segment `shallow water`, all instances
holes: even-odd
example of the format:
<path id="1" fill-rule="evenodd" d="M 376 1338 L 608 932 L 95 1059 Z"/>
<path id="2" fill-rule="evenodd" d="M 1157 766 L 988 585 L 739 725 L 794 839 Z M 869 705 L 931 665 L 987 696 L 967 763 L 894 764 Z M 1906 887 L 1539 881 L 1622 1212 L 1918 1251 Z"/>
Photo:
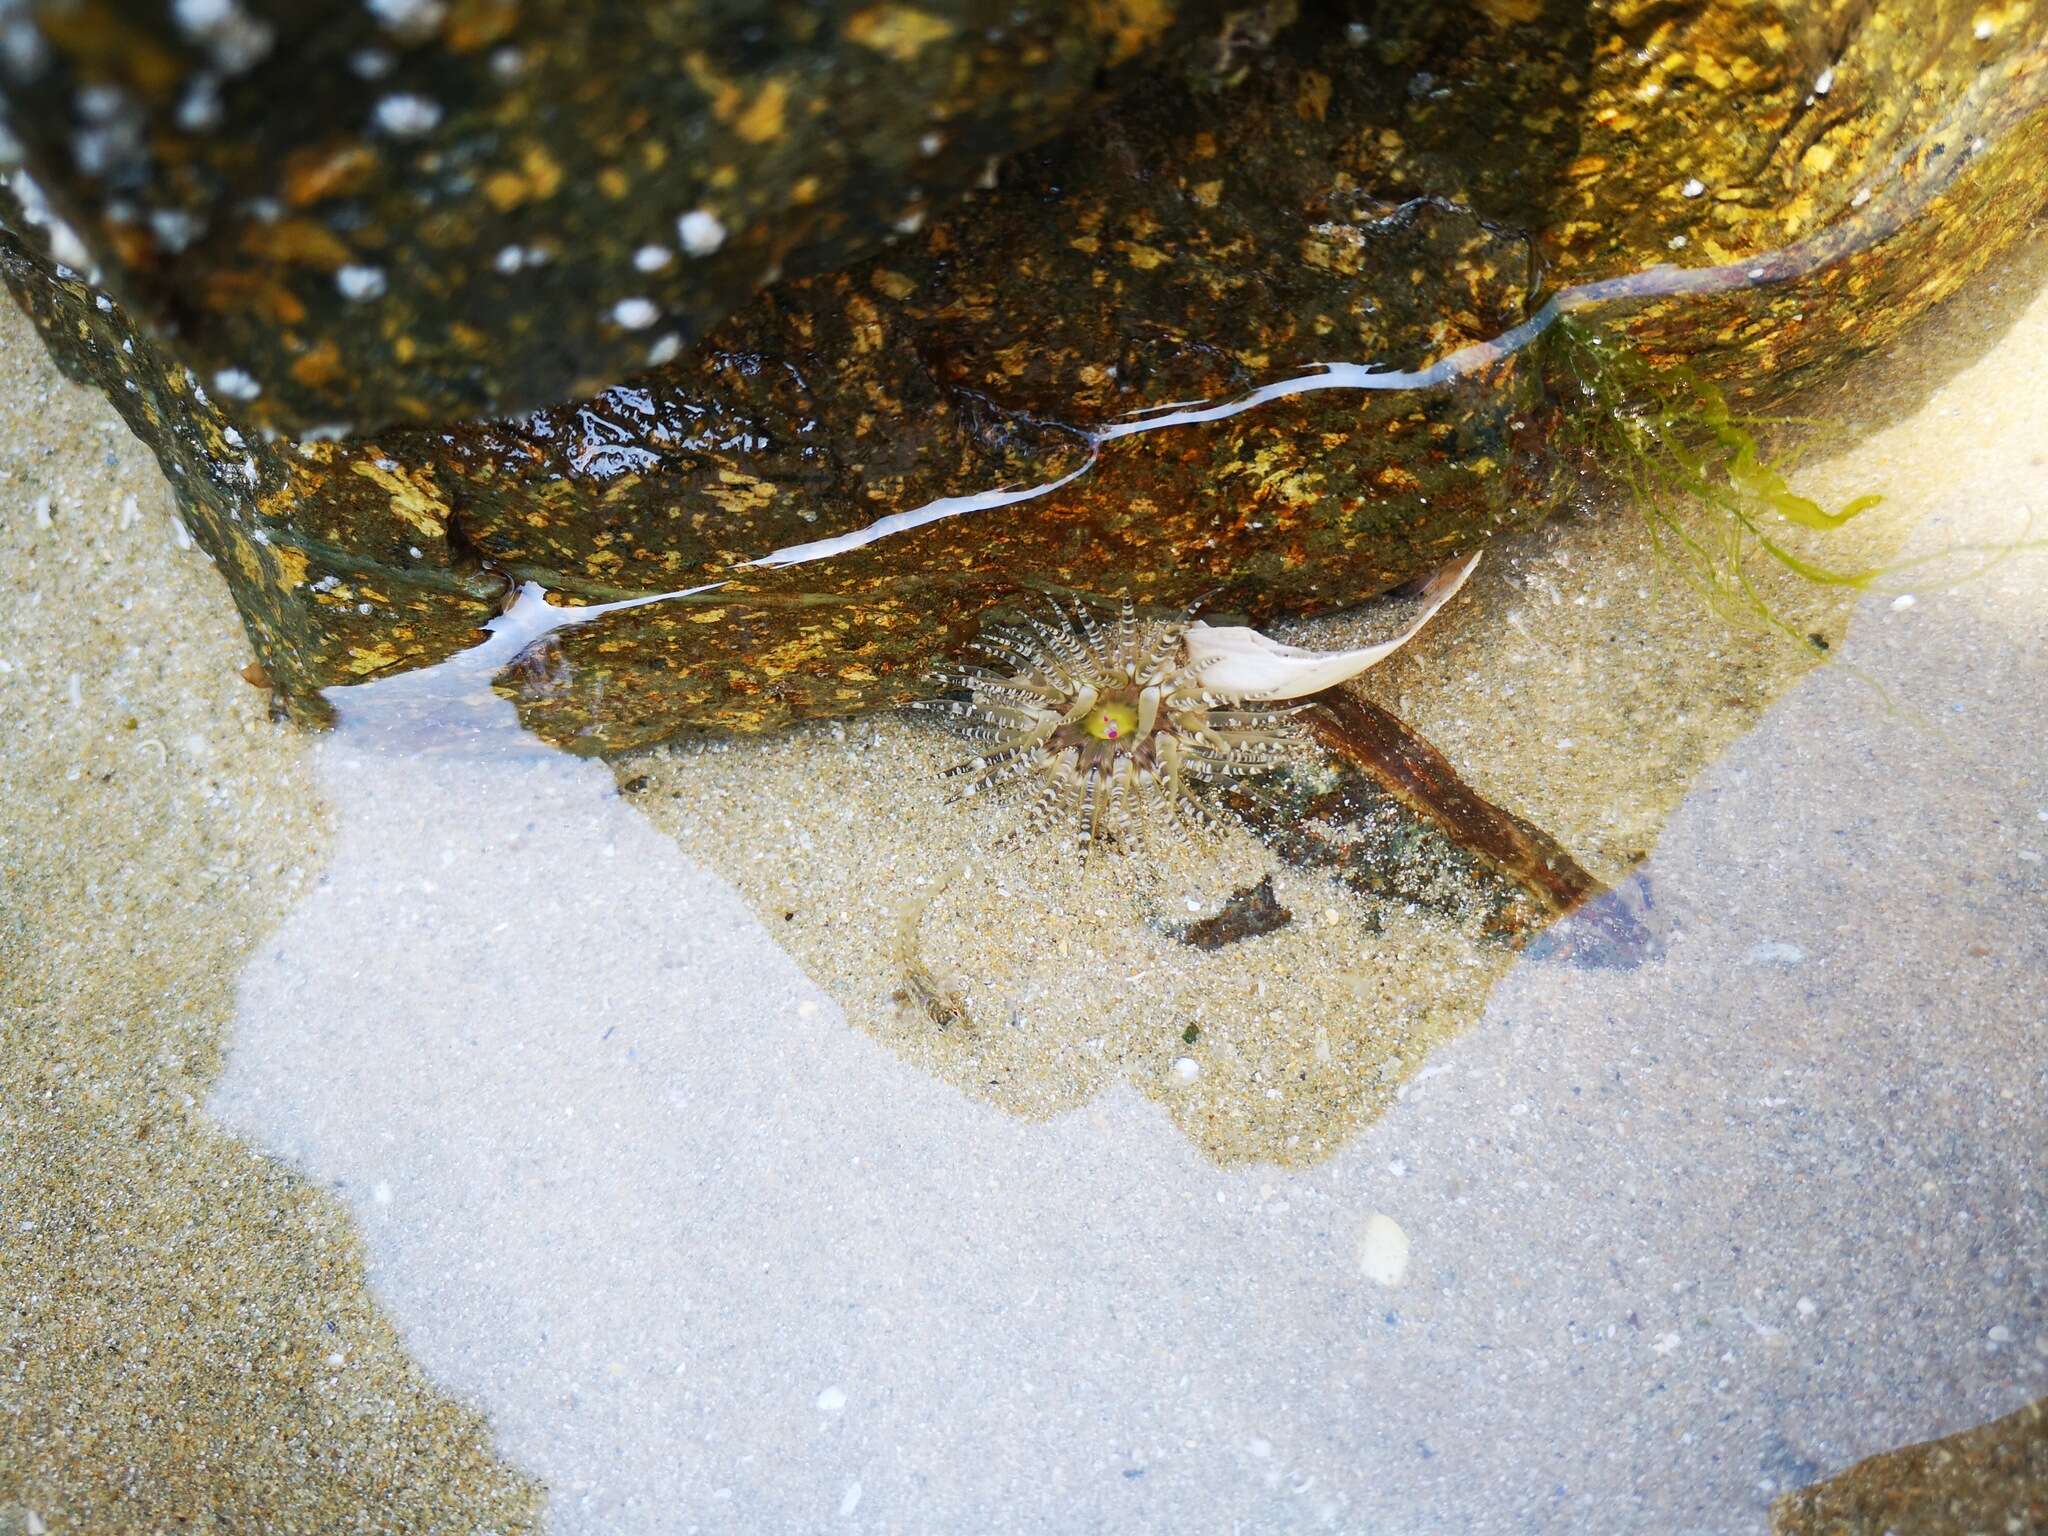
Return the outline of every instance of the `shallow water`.
<path id="1" fill-rule="evenodd" d="M 1880 488 L 1892 504 L 1852 545 L 1903 573 L 1864 599 L 1784 586 L 1783 611 L 1833 640 L 1827 666 L 1703 611 L 1617 507 L 1503 545 L 1437 627 L 1369 682 L 1486 793 L 1549 829 L 1646 916 L 1658 943 L 1629 969 L 1514 953 L 1459 912 L 1286 868 L 1241 834 L 1132 870 L 1007 837 L 1001 813 L 949 804 L 934 775 L 954 744 L 897 718 L 597 763 L 549 752 L 487 686 L 499 651 L 337 695 L 338 728 L 314 738 L 266 722 L 219 586 L 165 520 L 149 471 L 97 402 L 57 384 L 10 316 L 6 570 L 23 574 L 0 622 L 7 1107 L 0 1264 L 18 1362 L 0 1400 L 0 1526 L 144 1529 L 184 1511 L 344 1528 L 1140 1530 L 1760 1531 L 1775 1497 L 1893 1446 L 1970 1427 L 2048 1394 L 2048 772 L 2048 556 L 2013 552 L 1969 582 L 1905 565 L 1914 553 L 2023 538 L 2048 496 L 2048 308 L 2037 261 L 1951 309 L 1825 405 L 1859 441 L 1799 480 L 1834 498 Z M 924 956 L 963 991 L 970 1025 L 948 1033 L 902 1005 L 894 934 L 905 903 L 924 902 Z M 1269 871 L 1295 922 L 1206 957 L 1173 930 Z M 1304 642 L 1349 644 L 1384 614 L 1303 627 Z"/>

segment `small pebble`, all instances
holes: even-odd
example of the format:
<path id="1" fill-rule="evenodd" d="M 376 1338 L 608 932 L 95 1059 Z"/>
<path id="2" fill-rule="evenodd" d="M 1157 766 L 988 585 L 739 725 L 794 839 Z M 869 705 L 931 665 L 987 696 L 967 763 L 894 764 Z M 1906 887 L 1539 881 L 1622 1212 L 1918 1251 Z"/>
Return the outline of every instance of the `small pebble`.
<path id="1" fill-rule="evenodd" d="M 1198 1078 L 1200 1071 L 1199 1063 L 1192 1057 L 1184 1056 L 1175 1060 L 1172 1066 L 1172 1072 L 1175 1078 L 1183 1084 L 1192 1083 Z"/>
<path id="2" fill-rule="evenodd" d="M 837 1386 L 831 1386 L 820 1392 L 816 1399 L 816 1406 L 821 1412 L 834 1413 L 842 1411 L 847 1404 L 847 1395 L 843 1389 Z"/>
<path id="3" fill-rule="evenodd" d="M 1696 198 L 1702 195 L 1706 189 L 1704 183 L 1694 177 L 1688 180 L 1681 189 L 1682 195 L 1688 198 Z"/>
<path id="4" fill-rule="evenodd" d="M 1356 1260 L 1365 1278 L 1383 1286 L 1396 1287 L 1403 1281 L 1409 1264 L 1411 1245 L 1407 1233 L 1393 1218 L 1381 1212 L 1374 1212 L 1368 1219 L 1356 1243 Z"/>

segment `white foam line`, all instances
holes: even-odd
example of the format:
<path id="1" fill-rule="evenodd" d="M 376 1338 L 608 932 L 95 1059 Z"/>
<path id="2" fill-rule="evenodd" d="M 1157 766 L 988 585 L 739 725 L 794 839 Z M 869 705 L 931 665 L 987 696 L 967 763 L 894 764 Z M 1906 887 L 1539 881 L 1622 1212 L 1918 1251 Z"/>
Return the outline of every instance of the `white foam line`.
<path id="1" fill-rule="evenodd" d="M 711 592 L 728 584 L 721 581 L 684 589 L 583 606 L 559 606 L 547 602 L 547 591 L 540 583 L 530 581 L 522 584 L 511 606 L 485 624 L 491 638 L 462 654 L 482 665 L 494 664 L 500 655 L 516 655 L 542 637 L 559 629 L 577 627 L 610 614 Z"/>
<path id="2" fill-rule="evenodd" d="M 847 533 L 780 549 L 742 564 L 742 568 L 781 568 L 836 557 L 888 537 L 952 517 L 1014 504 L 1047 495 L 1074 481 L 1093 467 L 1096 458 L 1092 453 L 1079 466 L 1055 481 L 1026 487 L 1012 487 L 960 496 L 941 498 L 906 511 L 889 514 L 864 527 Z"/>

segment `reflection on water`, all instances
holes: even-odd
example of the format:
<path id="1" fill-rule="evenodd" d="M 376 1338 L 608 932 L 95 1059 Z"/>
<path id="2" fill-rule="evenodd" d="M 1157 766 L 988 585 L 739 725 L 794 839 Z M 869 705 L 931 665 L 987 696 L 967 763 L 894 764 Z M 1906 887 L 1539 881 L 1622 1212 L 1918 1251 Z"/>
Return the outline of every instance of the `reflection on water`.
<path id="1" fill-rule="evenodd" d="M 849 1526 L 1631 1531 L 1761 1528 L 1771 1497 L 1878 1449 L 1984 1420 L 2048 1390 L 2040 1107 L 2048 1080 L 2039 998 L 2048 782 L 2009 743 L 2048 737 L 2048 689 L 2024 633 L 1988 627 L 1962 595 L 1863 606 L 1838 667 L 1810 675 L 1690 791 L 1648 863 L 1670 931 L 1664 957 L 1620 974 L 1523 962 L 1497 988 L 1478 1028 L 1436 1052 L 1389 1114 L 1312 1170 L 1217 1169 L 1128 1088 L 1042 1125 L 975 1103 L 847 1027 L 731 891 L 649 826 L 600 765 L 528 748 L 476 652 L 468 676 L 418 674 L 340 696 L 341 727 L 316 749 L 339 827 L 331 868 L 244 975 L 230 1060 L 210 1107 L 240 1134 L 342 1192 L 363 1225 L 375 1287 L 430 1372 L 489 1411 L 504 1453 L 549 1486 L 552 1529 L 609 1532 Z M 471 702 L 470 751 L 418 753 L 398 724 L 448 682 Z"/>

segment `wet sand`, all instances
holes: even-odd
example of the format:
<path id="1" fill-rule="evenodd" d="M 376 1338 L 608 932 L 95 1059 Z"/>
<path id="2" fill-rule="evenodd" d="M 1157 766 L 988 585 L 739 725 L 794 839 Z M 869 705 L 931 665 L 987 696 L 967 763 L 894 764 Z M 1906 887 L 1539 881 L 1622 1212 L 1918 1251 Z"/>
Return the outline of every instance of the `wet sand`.
<path id="1" fill-rule="evenodd" d="M 319 881 L 332 830 L 306 768 L 307 738 L 267 719 L 268 695 L 237 675 L 250 656 L 221 580 L 176 534 L 159 470 L 100 399 L 63 381 L 14 306 L 0 303 L 0 804 L 0 1504 L 0 1530 L 516 1531 L 533 1527 L 539 1490 L 495 1460 L 482 1418 L 438 1392 L 409 1358 L 365 1284 L 361 1241 L 339 1201 L 220 1131 L 202 1109 L 219 1064 L 237 976 L 277 921 Z"/>
<path id="2" fill-rule="evenodd" d="M 1470 1027 L 1517 952 L 1482 932 L 1490 901 L 1410 819 L 1390 812 L 1378 830 L 1418 844 L 1392 895 L 1361 894 L 1319 872 L 1291 867 L 1241 828 L 1139 858 L 1078 858 L 1055 837 L 1020 835 L 1014 797 L 958 802 L 941 772 L 973 751 L 938 724 L 894 715 L 804 727 L 769 740 L 676 744 L 618 758 L 619 783 L 654 824 L 741 891 L 761 921 L 864 1031 L 966 1094 L 1036 1119 L 1067 1111 L 1121 1078 L 1157 1103 L 1219 1162 L 1316 1163 L 1385 1108 L 1434 1047 Z M 1693 783 L 1818 661 L 1794 636 L 1839 644 L 1858 590 L 1814 584 L 1766 560 L 1751 572 L 1777 624 L 1708 604 L 1626 508 L 1604 507 L 1492 546 L 1470 585 L 1416 642 L 1356 685 L 1419 730 L 1480 792 L 1546 830 L 1601 880 L 1624 882 Z M 1831 506 L 1880 492 L 1886 503 L 1805 548 L 1835 570 L 1896 566 L 1876 586 L 1900 592 L 1975 569 L 1969 556 L 1907 567 L 1907 532 L 1933 517 L 1923 550 L 2024 537 L 2026 517 L 2008 505 L 1954 505 L 1947 423 L 1966 410 L 1989 442 L 1968 494 L 2023 496 L 2045 387 L 2030 358 L 2048 341 L 2048 307 L 2036 300 L 1990 358 L 1922 404 L 1926 375 L 1874 364 L 1828 402 L 1831 411 L 1906 418 L 1796 476 L 1798 488 Z M 1180 935 L 1265 876 L 1294 920 L 1277 931 L 1204 954 Z M 1937 357 L 1965 351 L 2037 278 L 2037 251 L 2016 265 L 2011 287 L 1937 318 L 1920 343 Z M 1280 631 L 1291 644 L 1336 649 L 1385 639 L 1407 610 L 1391 602 Z M 906 984 L 915 965 L 965 1017 L 942 1027 Z"/>
<path id="3" fill-rule="evenodd" d="M 0 400 L 0 563 L 11 579 L 0 639 L 0 1091 L 0 1287 L 13 1363 L 0 1379 L 0 1527 L 133 1531 L 208 1517 L 279 1530 L 525 1530 L 538 1520 L 547 1412 L 525 1424 L 524 1477 L 499 1460 L 478 1403 L 509 1413 L 483 1368 L 466 1376 L 460 1332 L 407 1335 L 436 1361 L 430 1380 L 385 1314 L 393 1296 L 432 1300 L 437 1270 L 366 1251 L 364 1189 L 326 1190 L 217 1128 L 206 1112 L 243 973 L 331 870 L 336 830 L 304 737 L 270 723 L 223 589 L 198 553 L 180 549 L 154 467 L 99 401 L 59 381 L 19 316 L 0 315 L 0 359 L 13 383 Z M 967 1098 L 1036 1123 L 1130 1082 L 1204 1159 L 1320 1165 L 1342 1150 L 1452 1040 L 1471 1028 L 1515 956 L 1476 935 L 1473 916 L 1359 896 L 1312 875 L 1278 870 L 1274 887 L 1296 919 L 1282 931 L 1204 956 L 1173 934 L 1273 867 L 1268 851 L 1237 833 L 1140 870 L 1004 837 L 1001 810 L 948 804 L 932 773 L 960 751 L 936 729 L 888 717 L 747 742 L 638 753 L 615 765 L 627 805 L 691 861 L 722 876 L 852 1024 Z M 1796 649 L 1707 619 L 1649 555 L 1639 523 L 1612 516 L 1564 521 L 1501 550 L 1419 645 L 1369 678 L 1367 691 L 1419 728 L 1483 791 L 1546 828 L 1604 879 L 1626 879 L 1690 788 L 1812 667 Z M 2041 451 L 2048 298 L 2034 297 L 1987 355 L 1878 437 L 1798 482 L 1828 501 L 1879 488 L 1892 500 L 1846 539 L 1841 563 L 2015 533 L 2024 505 L 2048 516 Z M 2022 677 L 2036 675 L 2044 621 L 2039 557 L 2010 560 L 1953 596 Z M 918 952 L 965 1001 L 971 1026 L 947 1031 L 901 1001 L 900 917 L 924 899 Z M 1914 346 L 1970 353 L 2020 305 L 1980 294 L 1935 319 Z M 1853 604 L 1787 579 L 1772 598 L 1795 628 L 1842 640 Z M 1953 952 L 1892 954 L 1887 975 L 1918 975 L 1943 1027 L 1968 1025 L 1942 998 Z M 1885 944 L 1894 916 L 1860 907 L 1828 916 L 1853 955 Z M 1298 643 L 1338 644 L 1386 619 L 1371 613 L 1290 632 Z M 288 1033 L 263 1069 L 318 1100 Z M 1822 1468 L 1879 1446 L 1828 1445 L 1787 1464 Z M 1971 1074 L 1997 1076 L 2002 1061 L 1959 1042 L 1952 1053 Z M 1147 1143 L 1148 1165 L 1192 1182 L 1172 1152 Z M 1876 622 L 1913 623 L 1915 607 L 1884 598 Z M 843 1030 L 835 1010 L 813 1007 L 807 1029 Z"/>

